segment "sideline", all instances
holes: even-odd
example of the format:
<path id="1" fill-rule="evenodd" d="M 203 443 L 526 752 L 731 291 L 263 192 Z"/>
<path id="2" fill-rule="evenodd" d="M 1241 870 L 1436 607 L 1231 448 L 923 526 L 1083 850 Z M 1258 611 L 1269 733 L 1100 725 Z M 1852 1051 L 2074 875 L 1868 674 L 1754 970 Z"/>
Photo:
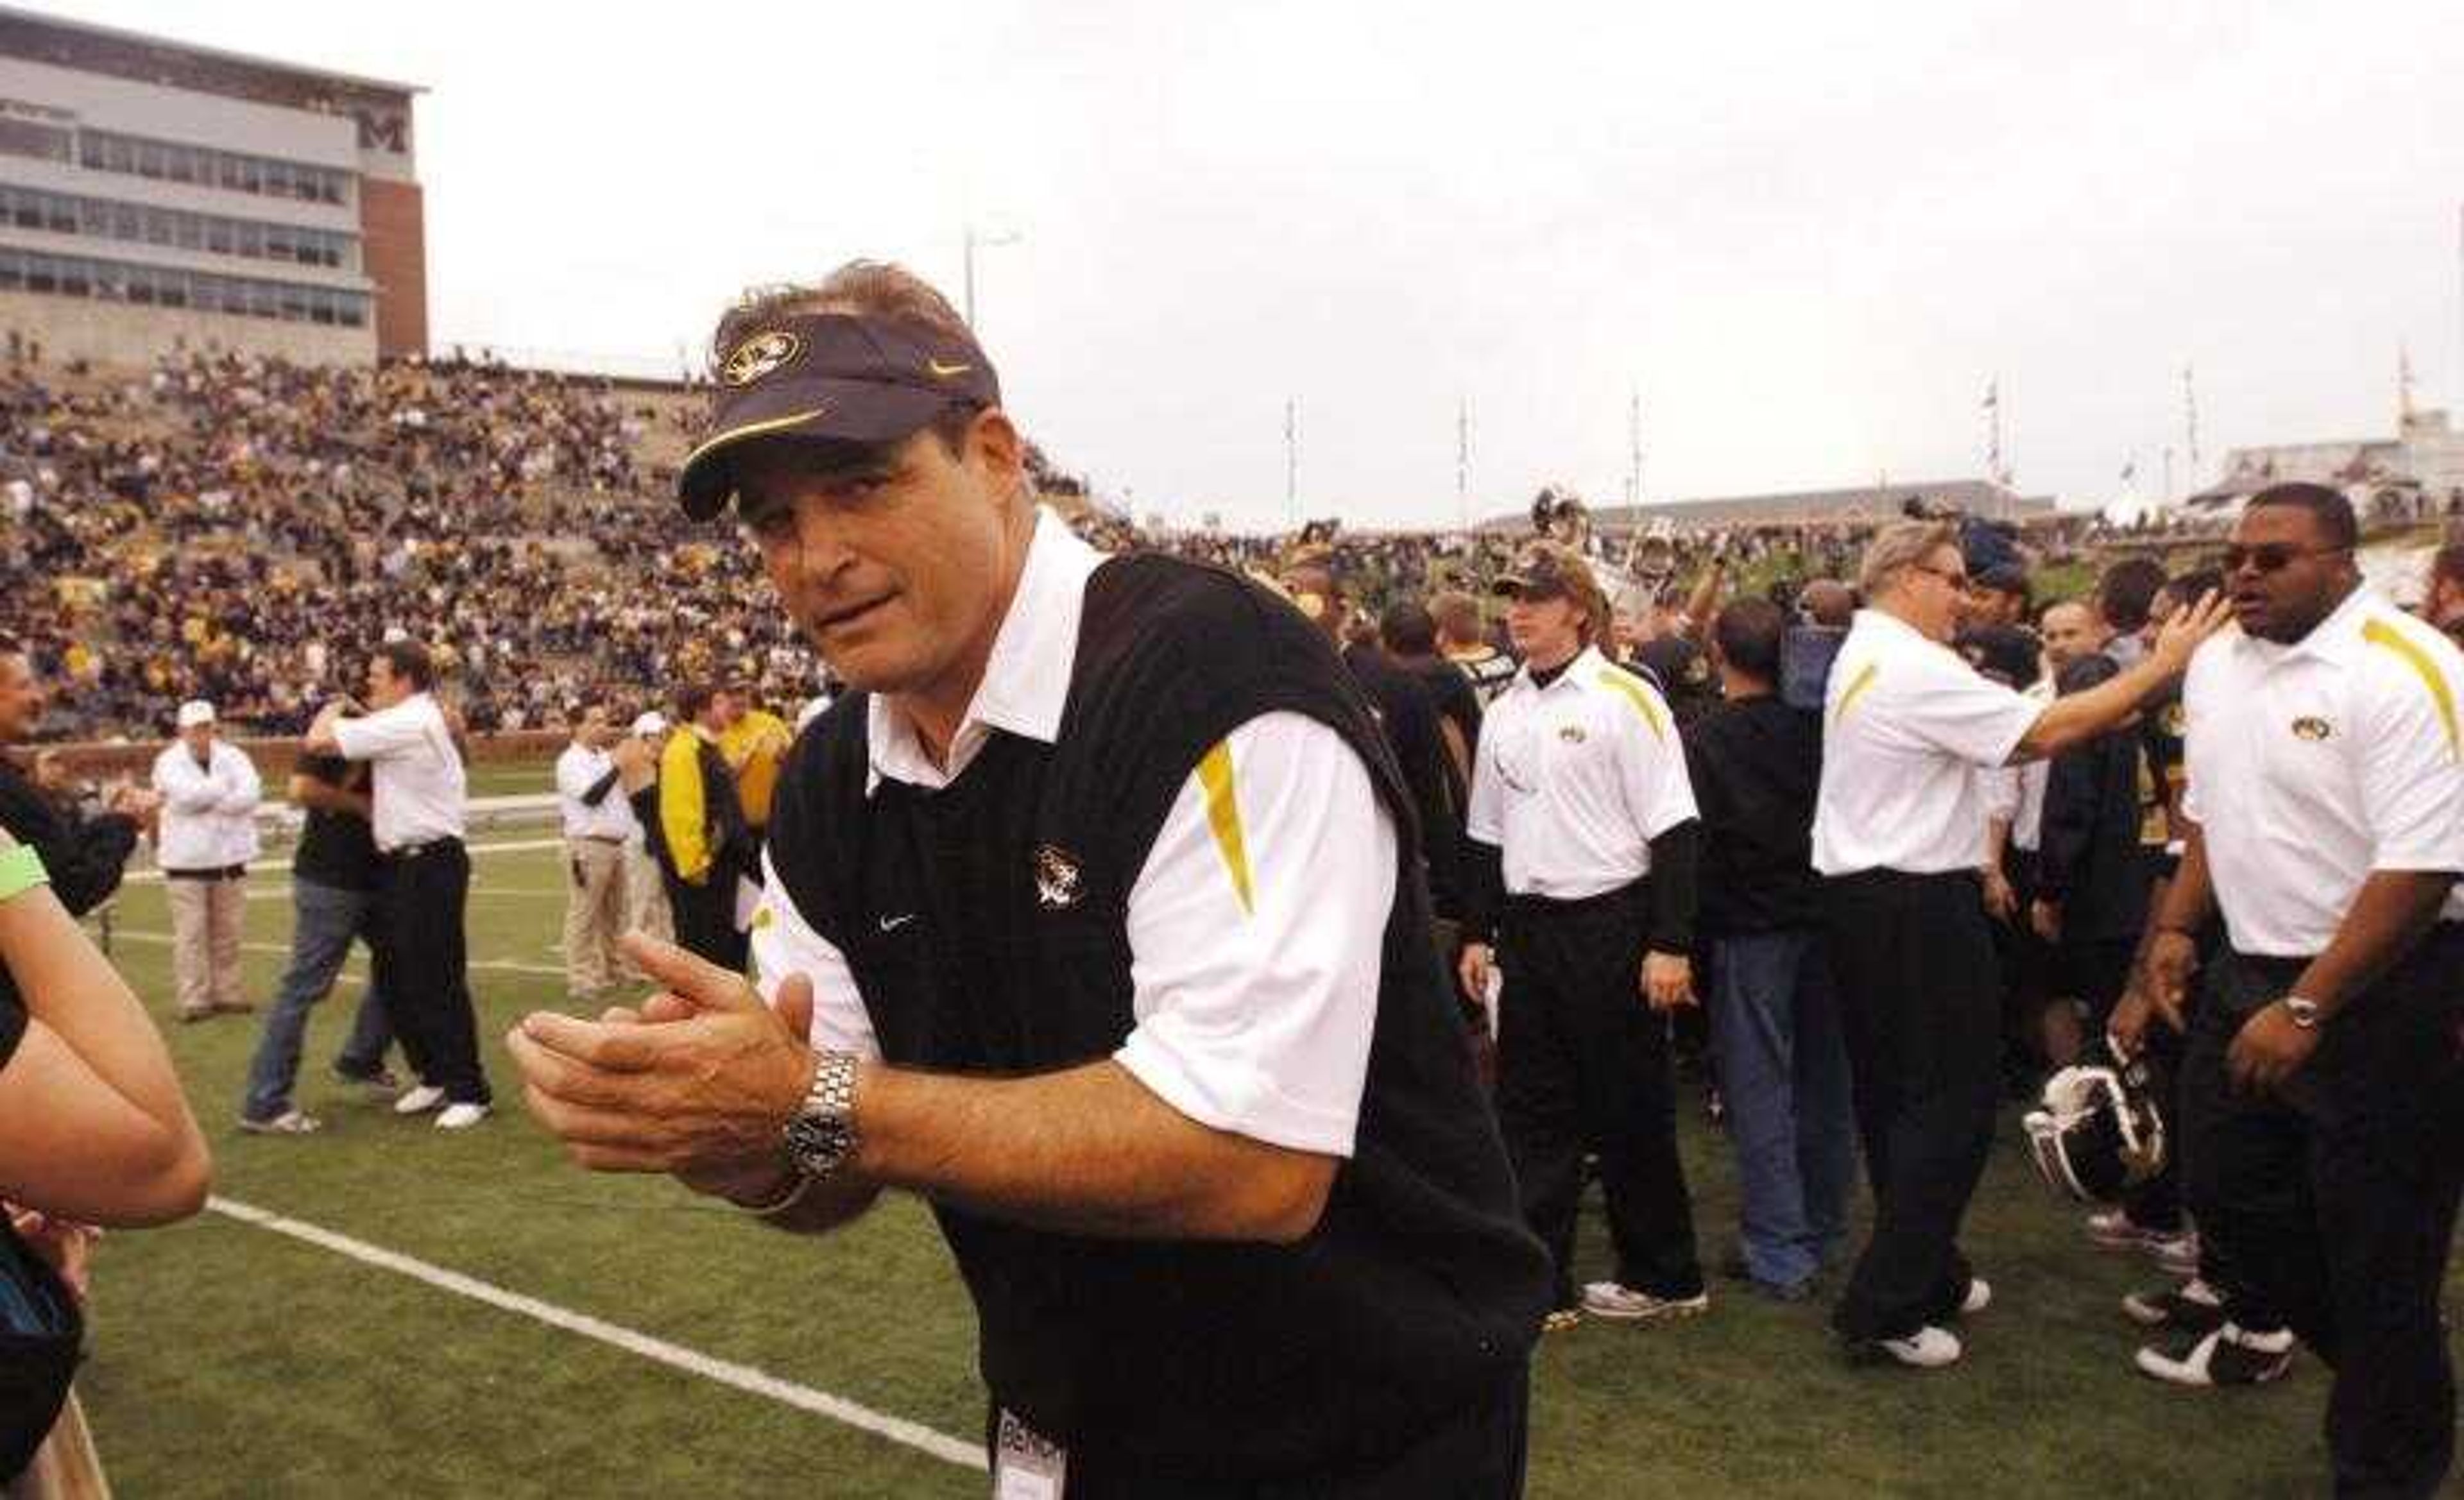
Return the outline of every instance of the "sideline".
<path id="1" fill-rule="evenodd" d="M 211 1196 L 206 1204 L 209 1211 L 341 1254 L 348 1258 L 613 1347 L 644 1358 L 843 1423 L 950 1464 L 980 1472 L 988 1467 L 980 1444 L 964 1443 L 919 1423 L 880 1412 L 849 1400 L 524 1295 L 336 1232 L 221 1196 Z"/>
<path id="2" fill-rule="evenodd" d="M 497 971 L 562 978 L 568 972 L 561 965 L 542 965 L 508 960 L 466 960 L 466 968 L 472 971 Z M 137 929 L 114 928 L 114 941 L 125 940 L 163 945 L 171 944 L 175 939 L 172 933 Z M 241 952 L 283 956 L 292 952 L 288 944 L 243 940 L 239 945 Z"/>
<path id="3" fill-rule="evenodd" d="M 473 856 L 502 852 L 517 852 L 564 848 L 564 841 L 560 838 L 466 845 L 466 852 Z M 254 861 L 246 867 L 250 873 L 276 872 L 289 873 L 293 868 L 289 859 Z M 123 885 L 161 884 L 165 877 L 159 870 L 145 870 L 127 873 L 122 880 Z"/>

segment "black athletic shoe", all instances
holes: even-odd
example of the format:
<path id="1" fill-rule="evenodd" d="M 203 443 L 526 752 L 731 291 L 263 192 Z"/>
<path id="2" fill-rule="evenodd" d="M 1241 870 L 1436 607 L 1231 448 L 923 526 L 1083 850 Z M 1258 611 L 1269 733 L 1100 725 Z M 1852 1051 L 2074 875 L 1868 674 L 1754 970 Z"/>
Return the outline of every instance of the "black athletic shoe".
<path id="1" fill-rule="evenodd" d="M 2228 1321 L 2215 1331 L 2170 1351 L 2143 1347 L 2135 1357 L 2136 1368 L 2152 1378 L 2179 1385 L 2206 1388 L 2256 1385 L 2276 1381 L 2287 1373 L 2294 1357 L 2294 1340 L 2286 1330 L 2264 1335 L 2248 1334 Z"/>
<path id="2" fill-rule="evenodd" d="M 382 1066 L 368 1071 L 361 1071 L 337 1062 L 332 1069 L 335 1078 L 346 1085 L 380 1092 L 389 1095 L 399 1092 L 403 1087 L 401 1080 L 391 1070 Z"/>
<path id="3" fill-rule="evenodd" d="M 2130 1293 L 2121 1300 L 2124 1314 L 2143 1327 L 2166 1329 L 2198 1338 L 2218 1330 L 2226 1319 L 2219 1296 L 2202 1281 L 2195 1279 L 2181 1286 Z"/>

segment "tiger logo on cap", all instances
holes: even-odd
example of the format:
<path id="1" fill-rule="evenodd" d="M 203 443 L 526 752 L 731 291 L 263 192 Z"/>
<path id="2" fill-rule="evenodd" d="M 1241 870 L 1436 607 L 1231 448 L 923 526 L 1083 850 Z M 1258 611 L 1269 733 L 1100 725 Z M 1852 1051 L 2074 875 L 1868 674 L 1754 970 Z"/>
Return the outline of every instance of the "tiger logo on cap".
<path id="1" fill-rule="evenodd" d="M 721 364 L 720 379 L 732 387 L 742 387 L 757 382 L 793 361 L 803 348 L 803 341 L 799 335 L 785 330 L 772 330 L 754 335 L 737 344 Z"/>

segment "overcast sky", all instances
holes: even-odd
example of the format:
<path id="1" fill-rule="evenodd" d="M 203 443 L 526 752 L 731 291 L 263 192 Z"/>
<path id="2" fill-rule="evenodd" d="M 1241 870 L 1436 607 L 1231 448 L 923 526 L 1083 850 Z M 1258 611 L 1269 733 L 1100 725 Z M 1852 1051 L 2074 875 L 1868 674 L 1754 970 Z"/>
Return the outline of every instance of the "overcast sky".
<path id="1" fill-rule="evenodd" d="M 1551 478 L 1613 504 L 1626 486 L 1629 393 L 1642 398 L 1645 495 L 1665 499 L 1982 474 L 1987 382 L 1997 378 L 2019 487 L 2101 502 L 2135 455 L 2143 493 L 2157 490 L 2167 445 L 2189 483 L 2182 370 L 2195 365 L 2205 475 L 2231 444 L 2379 436 L 2393 430 L 2399 347 L 2409 345 L 2423 405 L 2447 403 L 2464 379 L 2457 262 L 2464 181 L 2464 32 L 2453 0 L 2384 3 L 1486 6 L 1264 3 L 687 5 L 335 4 L 330 0 L 50 0 L 50 9 L 106 23 L 418 84 L 433 337 L 645 366 L 700 348 L 715 312 L 746 283 L 812 276 L 853 255 L 899 259 L 959 297 L 963 225 L 1017 238 L 978 252 L 978 320 L 1015 412 L 1056 459 L 1145 514 L 1275 528 L 1286 518 L 1285 402 L 1300 403 L 1300 510 L 1368 525 L 1449 522 L 1456 515 L 1456 411 L 1471 404 L 1473 510 L 1517 509 Z"/>

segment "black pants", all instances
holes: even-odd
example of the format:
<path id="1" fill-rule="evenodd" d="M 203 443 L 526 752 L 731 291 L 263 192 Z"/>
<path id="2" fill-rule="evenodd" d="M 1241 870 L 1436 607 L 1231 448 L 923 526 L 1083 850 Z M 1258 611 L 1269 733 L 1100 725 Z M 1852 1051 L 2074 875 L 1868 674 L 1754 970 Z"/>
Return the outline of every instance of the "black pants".
<path id="1" fill-rule="evenodd" d="M 1966 1295 L 1971 1270 L 1956 1245 L 1962 1219 L 1983 1172 L 1994 1126 L 2002 1018 L 1999 970 L 1978 877 L 1967 872 L 1917 875 L 1879 870 L 1826 881 L 1825 911 L 1851 1068 L 1855 1113 L 1875 1202 L 1873 1231 L 1833 1316 L 1836 1330 L 1853 1343 L 1903 1336 L 1950 1318 Z"/>
<path id="2" fill-rule="evenodd" d="M 662 867 L 677 945 L 715 964 L 739 973 L 745 969 L 749 955 L 749 937 L 735 925 L 737 877 L 732 865 L 715 864 L 705 881 L 697 885 L 683 881 Z"/>
<path id="3" fill-rule="evenodd" d="M 1663 1018 L 1647 1007 L 1639 984 L 1649 919 L 1644 885 L 1579 902 L 1510 899 L 1499 934 L 1505 980 L 1500 1001 L 1497 1108 L 1526 1220 L 1553 1258 L 1556 1307 L 1577 1305 L 1572 1264 L 1583 1154 L 1596 1152 L 1620 1284 L 1661 1297 L 1692 1297 L 1704 1291 L 1686 1183 L 1677 1148 L 1667 1031 Z"/>
<path id="4" fill-rule="evenodd" d="M 1415 1500 L 1441 1496 L 1454 1500 L 1515 1500 L 1523 1494 L 1528 1452 L 1528 1375 L 1519 1369 L 1502 1390 L 1461 1413 L 1430 1424 L 1429 1432 L 1398 1454 L 1367 1467 L 1327 1475 L 1263 1481 L 1222 1481 L 1182 1472 L 1160 1474 L 1078 1449 L 1070 1453 L 1065 1492 L 1069 1500 L 1143 1500 L 1159 1495 L 1178 1500 Z M 1240 1433 L 1227 1430 L 1226 1445 L 1238 1445 Z"/>
<path id="5" fill-rule="evenodd" d="M 380 859 L 371 938 L 377 981 L 408 1060 L 426 1083 L 443 1089 L 449 1102 L 487 1104 L 492 1098 L 478 1051 L 474 1007 L 467 978 L 466 909 L 471 869 L 467 852 L 459 840 L 445 840 L 407 856 L 389 856 Z"/>
<path id="6" fill-rule="evenodd" d="M 2442 926 L 2403 963 L 2329 1022 L 2312 1057 L 2277 1094 L 2255 1098 L 2233 1092 L 2226 1070 L 2227 1051 L 2245 1020 L 2290 990 L 2304 961 L 2250 958 L 2225 949 L 2211 965 L 2190 1039 L 2184 1091 L 2186 1186 L 2190 1208 L 2215 1249 L 2211 1267 L 2231 1316 L 2247 1329 L 2288 1327 L 2336 1371 L 2325 1422 L 2339 1496 L 2425 1496 L 2437 1492 L 2453 1460 L 2456 1398 L 2439 1304 L 2464 1176 L 2464 1067 L 2459 1067 L 2455 1027 L 2464 996 L 2464 932 Z"/>

